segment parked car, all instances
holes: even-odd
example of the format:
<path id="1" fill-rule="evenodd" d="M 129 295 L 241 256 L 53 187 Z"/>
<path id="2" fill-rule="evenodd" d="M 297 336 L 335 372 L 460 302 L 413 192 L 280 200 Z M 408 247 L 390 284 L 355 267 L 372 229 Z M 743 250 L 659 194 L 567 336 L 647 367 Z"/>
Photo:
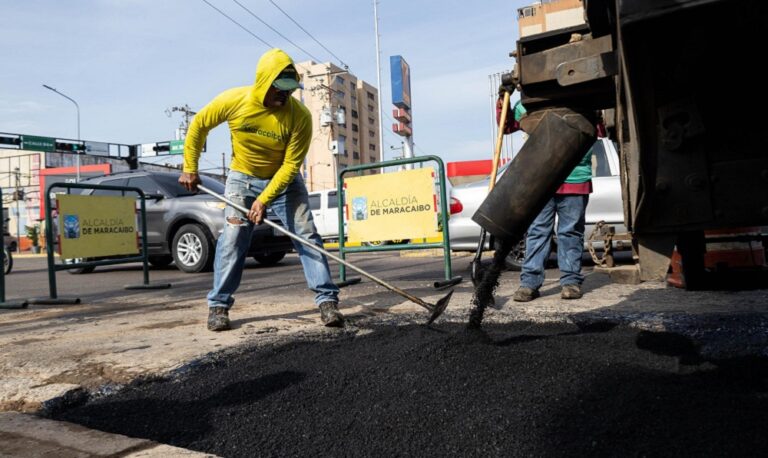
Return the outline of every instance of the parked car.
<path id="1" fill-rule="evenodd" d="M 590 196 L 586 214 L 585 249 L 586 241 L 597 222 L 603 221 L 616 227 L 616 233 L 627 232 L 624 223 L 618 155 L 614 143 L 608 139 L 599 139 L 592 148 L 593 192 Z M 490 177 L 480 181 L 452 187 L 450 193 L 450 206 L 451 216 L 449 222 L 451 251 L 476 251 L 480 236 L 480 226 L 470 219 L 487 195 Z M 507 258 L 508 268 L 519 269 L 522 264 L 525 246 L 523 241 Z M 507 164 L 499 170 L 498 179 L 502 176 L 510 164 Z"/>
<path id="2" fill-rule="evenodd" d="M 225 221 L 224 212 L 225 204 L 205 193 L 193 194 L 178 184 L 179 174 L 136 170 L 86 179 L 81 184 L 92 184 L 137 187 L 146 194 L 147 240 L 149 262 L 155 266 L 165 266 L 173 262 L 182 271 L 192 273 L 210 270 L 213 264 L 216 242 L 224 229 Z M 279 233 L 263 223 L 254 229 L 251 246 L 248 254 L 261 264 L 270 265 L 278 263 L 293 247 L 291 239 Z M 224 194 L 224 184 L 201 175 L 202 184 L 217 193 Z M 81 191 L 83 195 L 121 195 L 120 191 L 90 189 Z M 86 273 L 94 271 L 94 266 L 69 270 L 74 273 Z M 269 220 L 282 225 L 275 213 L 268 209 L 267 216 Z"/>
<path id="3" fill-rule="evenodd" d="M 310 210 L 317 230 L 325 242 L 337 242 L 339 235 L 339 225 L 338 221 L 339 201 L 336 188 L 327 190 L 315 191 L 309 193 L 309 200 Z"/>

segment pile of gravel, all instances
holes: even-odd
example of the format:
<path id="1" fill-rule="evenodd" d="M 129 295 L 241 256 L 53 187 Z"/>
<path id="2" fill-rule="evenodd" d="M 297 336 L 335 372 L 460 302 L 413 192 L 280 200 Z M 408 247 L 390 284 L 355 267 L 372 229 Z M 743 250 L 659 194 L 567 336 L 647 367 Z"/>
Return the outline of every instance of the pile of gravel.
<path id="1" fill-rule="evenodd" d="M 372 332 L 327 334 L 265 347 L 253 347 L 200 366 L 179 379 L 135 384 L 118 393 L 54 415 L 93 428 L 230 457 L 266 455 L 337 456 L 461 456 L 718 455 L 765 456 L 768 451 L 768 402 L 765 379 L 748 370 L 720 369 L 712 365 L 681 366 L 676 357 L 656 354 L 637 348 L 638 331 L 621 326 L 602 332 L 584 332 L 571 325 L 517 323 L 486 326 L 487 336 L 468 334 L 461 325 L 443 324 L 437 329 L 414 326 L 372 328 Z"/>

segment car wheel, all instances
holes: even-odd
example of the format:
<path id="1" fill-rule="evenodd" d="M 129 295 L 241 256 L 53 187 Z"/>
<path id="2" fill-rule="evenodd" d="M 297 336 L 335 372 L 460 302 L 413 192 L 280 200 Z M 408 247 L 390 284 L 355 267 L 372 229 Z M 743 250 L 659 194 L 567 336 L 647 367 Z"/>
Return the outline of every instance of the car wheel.
<path id="1" fill-rule="evenodd" d="M 276 264 L 284 258 L 287 252 L 274 252 L 276 253 L 263 254 L 259 254 L 253 255 L 253 258 L 262 265 L 267 266 L 271 266 Z"/>
<path id="2" fill-rule="evenodd" d="M 363 242 L 363 245 L 373 247 L 378 247 L 386 244 L 386 242 L 381 240 L 375 240 L 377 241 L 373 241 Z"/>
<path id="3" fill-rule="evenodd" d="M 9 274 L 12 269 L 13 265 L 13 258 L 11 252 L 8 248 L 4 248 L 4 274 Z"/>
<path id="4" fill-rule="evenodd" d="M 507 256 L 505 260 L 506 268 L 512 271 L 521 271 L 524 262 L 526 249 L 525 235 L 518 243 L 510 252 Z"/>
<path id="5" fill-rule="evenodd" d="M 177 267 L 184 272 L 189 273 L 196 273 L 210 270 L 213 264 L 214 252 L 212 238 L 203 227 L 197 224 L 186 224 L 179 229 L 174 236 L 172 244 L 172 251 L 173 259 Z"/>
<path id="6" fill-rule="evenodd" d="M 170 264 L 173 260 L 173 255 L 154 255 L 148 257 L 148 260 L 151 265 L 157 267 L 164 267 Z"/>
<path id="7" fill-rule="evenodd" d="M 86 267 L 79 267 L 66 270 L 68 273 L 76 275 L 84 274 L 88 274 L 94 272 L 96 266 L 90 266 Z M 65 259 L 63 264 L 72 264 L 80 262 L 88 261 L 88 258 L 76 258 L 74 259 Z"/>

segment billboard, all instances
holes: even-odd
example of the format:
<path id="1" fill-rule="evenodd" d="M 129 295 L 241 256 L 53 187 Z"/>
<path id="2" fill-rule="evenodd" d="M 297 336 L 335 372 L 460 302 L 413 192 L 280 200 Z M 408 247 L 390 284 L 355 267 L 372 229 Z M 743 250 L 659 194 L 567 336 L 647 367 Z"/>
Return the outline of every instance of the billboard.
<path id="1" fill-rule="evenodd" d="M 391 78 L 391 83 L 392 103 L 399 108 L 410 110 L 411 106 L 411 95 L 410 72 L 410 68 L 407 62 L 400 55 L 395 56 L 390 56 Z"/>

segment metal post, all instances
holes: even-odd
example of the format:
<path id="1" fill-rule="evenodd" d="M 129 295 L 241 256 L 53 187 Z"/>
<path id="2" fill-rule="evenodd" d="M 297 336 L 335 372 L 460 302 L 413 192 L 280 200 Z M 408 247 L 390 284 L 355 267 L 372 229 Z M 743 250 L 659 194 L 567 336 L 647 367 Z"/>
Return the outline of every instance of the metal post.
<path id="1" fill-rule="evenodd" d="M 79 143 L 81 139 L 80 128 L 80 111 L 78 103 L 72 98 L 45 84 L 42 84 L 43 87 L 56 93 L 69 100 L 75 104 L 77 113 L 77 139 Z M 80 167 L 81 163 L 80 158 L 80 151 L 78 151 L 76 155 L 76 182 L 80 182 Z"/>
<path id="2" fill-rule="evenodd" d="M 19 200 L 18 198 L 20 194 L 20 185 L 19 187 L 20 179 L 20 171 L 18 167 L 15 168 L 16 193 L 14 197 L 16 205 L 17 232 L 17 253 L 21 253 L 21 233 Z"/>
<path id="3" fill-rule="evenodd" d="M 377 10 L 378 0 L 373 0 L 375 33 L 376 55 L 377 86 L 378 94 L 378 112 L 379 142 L 380 162 L 384 162 L 384 152 L 383 129 L 383 110 L 381 100 L 382 96 L 381 79 L 380 48 L 380 37 L 378 27 L 378 8 Z M 380 173 L 384 173 L 384 168 L 380 168 Z"/>

